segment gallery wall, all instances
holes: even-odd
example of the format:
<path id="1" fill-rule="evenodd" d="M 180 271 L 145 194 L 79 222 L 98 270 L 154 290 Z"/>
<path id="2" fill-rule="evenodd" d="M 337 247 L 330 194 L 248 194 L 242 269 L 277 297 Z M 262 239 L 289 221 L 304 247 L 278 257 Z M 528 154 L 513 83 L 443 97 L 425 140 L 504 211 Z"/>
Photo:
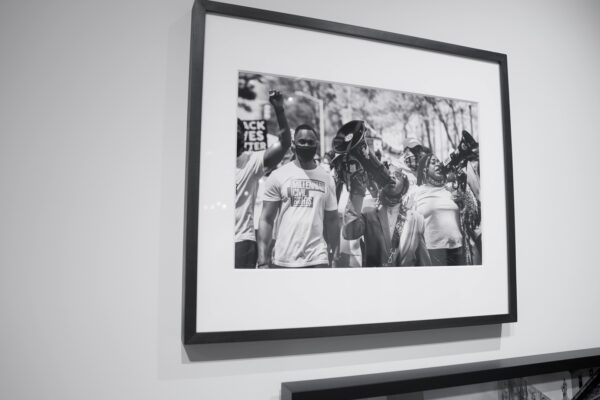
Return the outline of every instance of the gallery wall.
<path id="1" fill-rule="evenodd" d="M 513 324 L 337 338 L 183 347 L 180 338 L 183 236 L 184 174 L 191 0 L 53 1 L 2 0 L 0 10 L 0 397 L 10 399 L 278 399 L 281 382 L 427 367 L 600 346 L 598 307 L 600 303 L 597 231 L 600 220 L 598 199 L 600 78 L 597 72 L 600 61 L 600 4 L 596 1 L 457 1 L 311 0 L 298 1 L 238 0 L 239 4 L 353 24 L 500 52 L 508 54 L 514 166 L 519 322 Z M 265 44 L 269 57 L 277 54 Z"/>

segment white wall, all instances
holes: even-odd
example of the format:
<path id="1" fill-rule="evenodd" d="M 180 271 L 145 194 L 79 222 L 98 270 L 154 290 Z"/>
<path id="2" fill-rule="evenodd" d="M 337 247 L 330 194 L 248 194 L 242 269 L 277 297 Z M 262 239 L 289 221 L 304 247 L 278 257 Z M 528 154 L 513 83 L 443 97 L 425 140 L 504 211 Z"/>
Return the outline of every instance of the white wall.
<path id="1" fill-rule="evenodd" d="M 501 52 L 508 54 L 514 161 L 519 312 L 518 324 L 353 337 L 192 347 L 187 354 L 180 342 L 184 175 L 190 11 L 193 0 L 51 1 L 1 0 L 0 15 L 0 397 L 8 399 L 278 399 L 281 382 L 415 368 L 600 346 L 597 306 L 600 302 L 597 231 L 600 215 L 597 203 L 600 164 L 597 114 L 600 109 L 600 23 L 600 4 L 596 1 L 445 1 L 323 0 L 284 1 L 270 0 L 238 0 L 242 4 L 370 27 Z"/>

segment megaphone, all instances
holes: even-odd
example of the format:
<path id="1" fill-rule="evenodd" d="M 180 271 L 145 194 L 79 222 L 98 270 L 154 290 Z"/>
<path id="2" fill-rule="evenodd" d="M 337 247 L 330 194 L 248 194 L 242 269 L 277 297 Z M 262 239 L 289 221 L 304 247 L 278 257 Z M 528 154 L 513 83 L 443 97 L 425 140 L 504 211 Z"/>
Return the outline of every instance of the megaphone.
<path id="1" fill-rule="evenodd" d="M 461 140 L 456 150 L 449 154 L 448 158 L 442 163 L 442 169 L 444 173 L 461 169 L 465 167 L 469 161 L 474 161 L 479 159 L 479 144 L 468 131 L 464 130 L 462 132 Z"/>
<path id="2" fill-rule="evenodd" d="M 369 179 L 375 182 L 379 189 L 389 184 L 394 183 L 394 180 L 385 166 L 380 161 L 374 153 L 369 147 L 366 141 L 367 134 L 370 129 L 363 120 L 353 120 L 343 125 L 338 131 L 333 140 L 332 147 L 337 156 L 333 163 L 336 164 L 352 165 L 355 159 L 367 173 Z"/>

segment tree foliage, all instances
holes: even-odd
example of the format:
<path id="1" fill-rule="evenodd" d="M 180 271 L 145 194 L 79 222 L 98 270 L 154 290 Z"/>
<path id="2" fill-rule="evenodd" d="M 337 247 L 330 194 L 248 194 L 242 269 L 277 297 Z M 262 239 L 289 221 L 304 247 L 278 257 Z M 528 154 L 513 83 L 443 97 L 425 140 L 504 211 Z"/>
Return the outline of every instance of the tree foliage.
<path id="1" fill-rule="evenodd" d="M 264 107 L 268 107 L 268 89 L 277 89 L 286 96 L 285 109 L 291 129 L 301 124 L 310 124 L 318 131 L 321 117 L 318 104 L 322 101 L 324 118 L 325 150 L 329 149 L 334 135 L 344 123 L 354 119 L 365 120 L 373 129 L 372 136 L 383 141 L 384 152 L 396 154 L 401 151 L 403 140 L 409 137 L 415 138 L 441 158 L 453 151 L 460 140 L 460 132 L 467 129 L 478 141 L 477 114 L 477 104 L 473 102 L 391 90 L 363 87 L 299 78 L 294 78 L 271 75 L 240 73 L 238 100 L 238 114 L 254 115 L 255 119 L 264 114 Z M 277 128 L 275 117 L 271 115 L 268 122 L 269 132 L 276 132 Z"/>

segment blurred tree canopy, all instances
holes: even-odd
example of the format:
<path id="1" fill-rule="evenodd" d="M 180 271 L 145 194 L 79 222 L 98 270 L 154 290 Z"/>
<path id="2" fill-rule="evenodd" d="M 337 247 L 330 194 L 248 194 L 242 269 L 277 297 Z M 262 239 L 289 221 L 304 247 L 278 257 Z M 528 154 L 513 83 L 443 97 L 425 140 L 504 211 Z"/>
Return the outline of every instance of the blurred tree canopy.
<path id="1" fill-rule="evenodd" d="M 311 124 L 319 133 L 320 119 L 320 102 L 323 108 L 325 151 L 330 149 L 332 140 L 339 128 L 348 121 L 358 119 L 366 121 L 373 130 L 372 136 L 381 141 L 384 154 L 398 154 L 402 149 L 402 141 L 409 137 L 415 138 L 441 158 L 445 158 L 459 142 L 461 130 L 467 130 L 478 141 L 478 112 L 477 103 L 461 100 L 437 97 L 385 89 L 379 89 L 306 79 L 254 73 L 240 72 L 238 92 L 238 119 L 267 119 L 268 132 L 276 133 L 278 129 L 275 117 L 269 108 L 268 93 L 269 89 L 278 90 L 285 96 L 285 112 L 292 129 L 301 124 Z"/>

